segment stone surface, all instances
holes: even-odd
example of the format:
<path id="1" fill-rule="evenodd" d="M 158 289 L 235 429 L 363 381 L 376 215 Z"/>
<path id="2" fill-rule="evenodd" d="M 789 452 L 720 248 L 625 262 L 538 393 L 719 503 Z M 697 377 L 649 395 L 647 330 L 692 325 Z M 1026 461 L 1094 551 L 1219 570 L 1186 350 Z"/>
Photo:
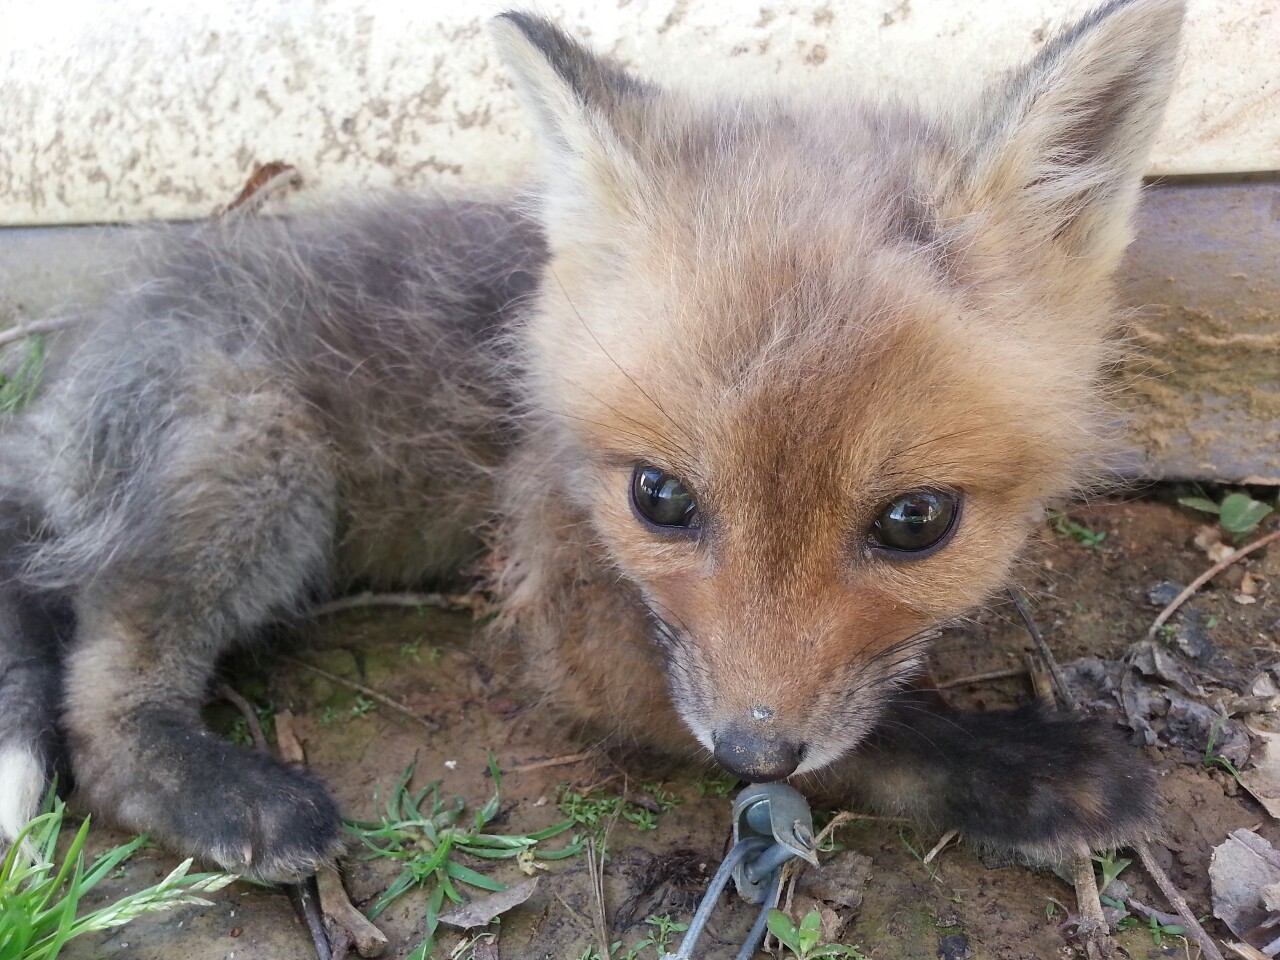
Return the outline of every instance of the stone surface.
<path id="1" fill-rule="evenodd" d="M 88 3 L 71 0 L 7 0 L 0 40 L 0 224 L 95 223 L 202 217 L 234 195 L 257 164 L 280 160 L 297 165 L 313 196 L 324 198 L 380 186 L 502 185 L 527 177 L 535 156 L 523 116 L 482 25 L 500 3 L 250 0 L 180 5 L 141 0 Z M 1057 25 L 1093 5 L 1091 0 L 871 0 L 853 5 L 822 0 L 751 3 L 723 0 L 586 3 L 579 0 L 550 0 L 534 5 L 600 48 L 656 78 L 697 88 L 833 91 L 913 87 L 925 97 L 954 96 L 976 80 L 1031 56 Z M 1191 0 L 1184 67 L 1150 171 L 1163 174 L 1280 169 L 1280 57 L 1280 8 L 1271 0 Z"/>

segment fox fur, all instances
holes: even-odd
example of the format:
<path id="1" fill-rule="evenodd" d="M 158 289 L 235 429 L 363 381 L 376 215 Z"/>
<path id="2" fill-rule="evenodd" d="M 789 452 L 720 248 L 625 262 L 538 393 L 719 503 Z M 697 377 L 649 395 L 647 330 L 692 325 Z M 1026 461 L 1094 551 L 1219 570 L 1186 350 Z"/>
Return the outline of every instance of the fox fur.
<path id="1" fill-rule="evenodd" d="M 1051 40 L 1032 61 L 965 100 L 929 111 L 902 98 L 767 98 L 673 91 L 630 76 L 532 14 L 503 14 L 492 30 L 543 144 L 545 171 L 531 199 L 392 198 L 280 220 L 246 218 L 160 235 L 139 263 L 135 283 L 85 321 L 31 409 L 0 426 L 0 828 L 12 837 L 60 766 L 93 810 L 237 872 L 274 880 L 301 877 L 342 852 L 337 807 L 315 777 L 216 738 L 198 715 L 217 658 L 345 589 L 419 586 L 452 578 L 491 543 L 502 612 L 495 629 L 525 649 L 535 683 L 582 727 L 656 749 L 717 759 L 748 779 L 793 775 L 804 787 L 964 830 L 973 840 L 1036 858 L 1132 841 L 1155 826 L 1152 777 L 1114 733 L 1091 721 L 1026 712 L 955 717 L 904 694 L 936 627 L 973 609 L 1002 585 L 1045 502 L 1087 481 L 1107 420 L 1102 379 L 1115 347 L 1112 275 L 1128 241 L 1144 163 L 1173 81 L 1183 9 L 1181 0 L 1112 0 Z M 911 555 L 882 550 L 869 535 L 888 503 L 919 490 L 949 492 L 957 507 L 946 542 Z M 676 478 L 697 501 L 696 527 L 657 527 L 638 514 L 632 487 L 640 464 Z"/>

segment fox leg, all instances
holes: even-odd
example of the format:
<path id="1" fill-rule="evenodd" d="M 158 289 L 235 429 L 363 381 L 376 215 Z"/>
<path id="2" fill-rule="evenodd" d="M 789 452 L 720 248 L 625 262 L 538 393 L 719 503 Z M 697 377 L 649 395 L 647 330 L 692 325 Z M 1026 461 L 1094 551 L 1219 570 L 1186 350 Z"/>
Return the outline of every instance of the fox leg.
<path id="1" fill-rule="evenodd" d="M 335 484 L 324 441 L 307 408 L 287 394 L 258 389 L 241 397 L 219 398 L 216 411 L 188 412 L 147 438 L 147 449 L 158 451 L 115 497 L 114 546 L 76 592 L 77 637 L 66 662 L 65 723 L 76 785 L 91 808 L 134 830 L 149 831 L 171 848 L 212 860 L 228 870 L 265 879 L 296 879 L 337 855 L 341 847 L 338 809 L 321 783 L 307 773 L 217 738 L 204 727 L 199 712 L 218 655 L 269 621 L 296 612 L 327 573 L 335 526 Z"/>
<path id="2" fill-rule="evenodd" d="M 50 776 L 59 763 L 59 737 L 57 725 L 61 687 L 59 648 L 71 625 L 68 611 L 55 595 L 28 589 L 19 581 L 23 549 L 38 536 L 43 514 L 18 497 L 0 491 L 0 843 L 13 839 L 36 813 Z"/>
<path id="3" fill-rule="evenodd" d="M 813 786 L 824 795 L 835 788 L 847 799 L 887 815 L 901 816 L 942 828 L 956 828 L 977 845 L 1038 862 L 1063 862 L 1083 846 L 1096 850 L 1118 847 L 1152 835 L 1157 826 L 1155 782 L 1147 763 L 1104 722 L 1029 708 L 971 714 L 957 713 L 917 701 L 906 693 L 890 704 L 882 721 L 861 748 L 826 775 L 818 774 Z"/>

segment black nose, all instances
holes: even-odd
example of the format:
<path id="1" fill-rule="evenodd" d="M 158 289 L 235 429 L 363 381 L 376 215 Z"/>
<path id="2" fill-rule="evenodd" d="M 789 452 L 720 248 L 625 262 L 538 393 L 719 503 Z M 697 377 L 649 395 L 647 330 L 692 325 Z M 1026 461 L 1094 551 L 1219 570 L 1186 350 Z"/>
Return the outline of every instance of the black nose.
<path id="1" fill-rule="evenodd" d="M 779 780 L 794 773 L 802 758 L 803 747 L 765 734 L 759 727 L 737 724 L 731 724 L 715 734 L 714 756 L 717 762 L 728 771 L 749 782 L 761 783 Z"/>

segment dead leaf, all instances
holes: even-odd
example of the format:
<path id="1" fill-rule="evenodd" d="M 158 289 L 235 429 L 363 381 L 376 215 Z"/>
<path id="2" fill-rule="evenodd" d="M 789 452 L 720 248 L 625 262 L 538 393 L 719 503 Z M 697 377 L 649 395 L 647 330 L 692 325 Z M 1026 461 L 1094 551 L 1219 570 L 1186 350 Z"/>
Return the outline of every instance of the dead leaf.
<path id="1" fill-rule="evenodd" d="M 871 875 L 872 865 L 871 858 L 849 850 L 843 850 L 823 859 L 819 867 L 806 869 L 797 881 L 797 892 L 810 896 L 815 899 L 839 908 L 858 908 L 862 902 L 864 889 Z"/>
<path id="2" fill-rule="evenodd" d="M 1249 935 L 1268 922 L 1268 908 L 1264 905 L 1263 890 L 1280 883 L 1280 855 L 1267 840 L 1250 830 L 1238 829 L 1230 833 L 1226 841 L 1214 848 L 1209 870 L 1214 915 L 1225 922 L 1235 935 L 1249 941 Z"/>
<path id="3" fill-rule="evenodd" d="M 1252 753 L 1252 763 L 1251 768 L 1240 773 L 1239 779 L 1243 787 L 1254 796 L 1273 818 L 1280 819 L 1280 733 L 1274 732 L 1252 723 L 1246 723 L 1246 727 L 1261 746 L 1261 750 L 1255 747 Z"/>
<path id="4" fill-rule="evenodd" d="M 302 765 L 306 763 L 303 746 L 296 732 L 294 724 L 296 718 L 289 710 L 279 710 L 275 717 L 275 727 L 277 747 L 280 756 L 285 762 Z"/>
<path id="5" fill-rule="evenodd" d="M 1242 577 L 1239 589 L 1240 593 L 1247 596 L 1256 596 L 1258 592 L 1258 579 L 1252 574 L 1246 571 Z"/>
<path id="6" fill-rule="evenodd" d="M 1176 655 L 1164 649 L 1151 641 L 1142 641 L 1131 646 L 1126 658 L 1133 668 L 1145 676 L 1158 678 L 1181 689 L 1186 693 L 1193 696 L 1203 696 L 1204 692 Z"/>
<path id="7" fill-rule="evenodd" d="M 520 882 L 503 891 L 496 892 L 469 902 L 440 915 L 439 921 L 460 929 L 470 929 L 487 925 L 495 918 L 525 902 L 536 890 L 541 878 L 535 877 Z"/>

